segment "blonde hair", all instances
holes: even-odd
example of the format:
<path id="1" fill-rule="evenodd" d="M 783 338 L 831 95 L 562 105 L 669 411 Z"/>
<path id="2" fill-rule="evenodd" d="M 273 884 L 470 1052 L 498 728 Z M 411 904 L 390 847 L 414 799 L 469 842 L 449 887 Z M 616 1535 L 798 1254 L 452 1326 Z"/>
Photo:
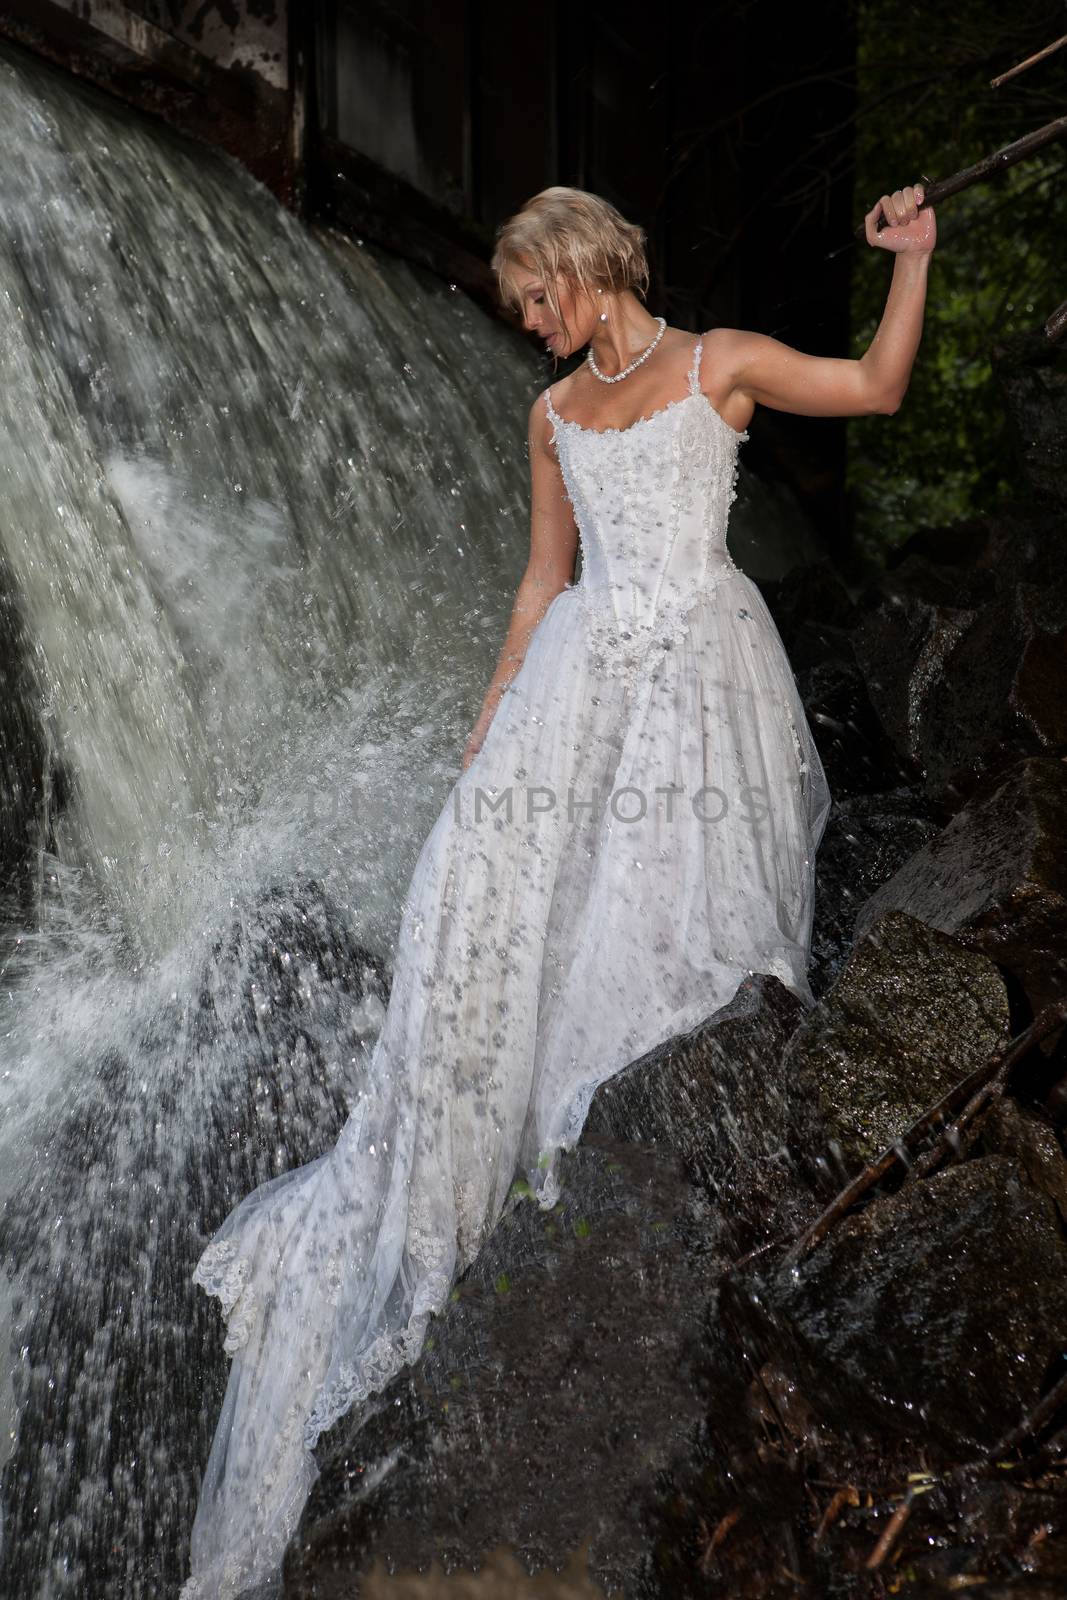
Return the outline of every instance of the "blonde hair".
<path id="1" fill-rule="evenodd" d="M 627 221 L 612 204 L 594 193 L 563 186 L 551 186 L 531 198 L 498 228 L 491 265 L 503 305 L 514 312 L 521 309 L 522 299 L 509 276 L 509 267 L 518 264 L 538 274 L 543 283 L 545 295 L 556 319 L 563 326 L 556 285 L 560 279 L 572 290 L 632 290 L 643 299 L 647 293 L 649 277 L 644 229 Z"/>

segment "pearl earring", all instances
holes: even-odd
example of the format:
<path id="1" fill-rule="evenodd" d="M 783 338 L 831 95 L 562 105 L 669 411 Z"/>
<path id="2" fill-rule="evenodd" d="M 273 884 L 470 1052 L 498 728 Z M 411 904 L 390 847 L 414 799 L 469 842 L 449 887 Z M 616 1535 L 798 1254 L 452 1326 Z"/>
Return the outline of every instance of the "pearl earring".
<path id="1" fill-rule="evenodd" d="M 608 319 L 608 314 L 602 311 L 598 319 L 602 322 L 606 322 Z M 598 288 L 598 294 L 603 294 L 603 288 Z"/>

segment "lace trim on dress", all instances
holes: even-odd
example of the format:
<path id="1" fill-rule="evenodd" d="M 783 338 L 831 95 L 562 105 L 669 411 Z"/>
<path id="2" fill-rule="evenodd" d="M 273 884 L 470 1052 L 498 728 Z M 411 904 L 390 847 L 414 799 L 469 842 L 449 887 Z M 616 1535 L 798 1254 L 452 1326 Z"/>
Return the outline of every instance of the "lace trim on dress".
<path id="1" fill-rule="evenodd" d="M 219 1299 L 228 1326 L 223 1345 L 225 1353 L 232 1355 L 246 1344 L 255 1320 L 257 1304 L 254 1294 L 247 1288 L 248 1264 L 238 1256 L 236 1245 L 229 1239 L 207 1245 L 193 1273 L 193 1282 L 199 1285 L 210 1295 Z"/>
<path id="2" fill-rule="evenodd" d="M 450 1248 L 439 1227 L 432 1225 L 429 1205 L 414 1193 L 409 1200 L 407 1247 L 410 1256 L 423 1270 L 416 1287 L 407 1325 L 394 1334 L 377 1336 L 357 1361 L 340 1366 L 336 1379 L 321 1388 L 303 1426 L 304 1447 L 311 1451 L 322 1433 L 357 1402 L 382 1389 L 404 1365 L 415 1362 L 422 1348 L 430 1315 L 440 1312 L 451 1290 Z M 224 1240 L 207 1245 L 194 1271 L 193 1280 L 219 1301 L 228 1326 L 222 1347 L 231 1356 L 246 1346 L 259 1312 L 259 1301 L 248 1285 L 249 1263 L 240 1257 L 235 1242 Z M 332 1256 L 327 1264 L 327 1295 L 331 1304 L 338 1305 L 341 1289 L 341 1262 Z"/>
<path id="3" fill-rule="evenodd" d="M 750 436 L 747 429 L 739 433 L 726 421 L 711 403 L 707 396 L 699 389 L 669 402 L 654 411 L 624 427 L 589 428 L 575 421 L 564 418 L 555 410 L 550 397 L 550 392 L 547 388 L 544 392 L 547 412 L 555 430 L 571 429 L 588 438 L 606 438 L 624 435 L 657 421 L 677 408 L 688 404 L 694 399 L 702 399 L 713 419 L 717 419 L 728 436 L 739 443 L 747 441 Z"/>
<path id="4" fill-rule="evenodd" d="M 355 1404 L 382 1390 L 403 1367 L 416 1361 L 422 1349 L 430 1316 L 439 1313 L 451 1292 L 452 1278 L 447 1271 L 438 1270 L 427 1273 L 420 1281 L 415 1296 L 411 1315 L 406 1326 L 393 1335 L 382 1334 L 375 1338 L 357 1361 L 342 1364 L 335 1379 L 321 1388 L 303 1426 L 303 1441 L 306 1451 L 313 1451 L 322 1433 L 326 1431 Z"/>
<path id="5" fill-rule="evenodd" d="M 393 1334 L 378 1335 L 357 1360 L 341 1365 L 334 1380 L 320 1389 L 304 1426 L 304 1446 L 313 1450 L 320 1436 L 356 1403 L 383 1389 L 401 1368 L 416 1361 L 422 1349 L 430 1316 L 439 1313 L 451 1292 L 453 1250 L 437 1218 L 441 1214 L 414 1184 L 409 1192 L 406 1247 L 410 1258 L 421 1269 L 406 1325 Z"/>

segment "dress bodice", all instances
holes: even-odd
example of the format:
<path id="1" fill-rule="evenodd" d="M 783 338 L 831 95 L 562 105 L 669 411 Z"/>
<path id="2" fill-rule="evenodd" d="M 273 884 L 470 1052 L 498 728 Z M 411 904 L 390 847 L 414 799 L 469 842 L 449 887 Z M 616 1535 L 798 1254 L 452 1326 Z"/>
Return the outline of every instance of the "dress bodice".
<path id="1" fill-rule="evenodd" d="M 654 660 L 685 631 L 688 613 L 722 581 L 739 573 L 726 548 L 729 509 L 736 496 L 739 444 L 750 436 L 729 426 L 699 388 L 699 366 L 703 340 L 696 341 L 686 395 L 625 428 L 589 429 L 558 416 L 548 388 L 544 395 L 562 474 L 578 527 L 582 557 L 582 576 L 575 588 L 585 607 L 591 641 L 604 660 L 629 676 Z"/>

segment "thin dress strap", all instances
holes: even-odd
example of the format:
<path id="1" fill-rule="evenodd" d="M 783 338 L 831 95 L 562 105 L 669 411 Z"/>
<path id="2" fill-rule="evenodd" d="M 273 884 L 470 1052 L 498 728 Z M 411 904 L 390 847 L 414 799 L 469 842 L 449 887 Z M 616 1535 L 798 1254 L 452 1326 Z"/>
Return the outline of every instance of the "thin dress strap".
<path id="1" fill-rule="evenodd" d="M 544 392 L 547 411 L 549 417 L 553 423 L 557 423 L 561 420 L 553 405 L 551 398 L 551 386 L 548 386 Z"/>
<path id="2" fill-rule="evenodd" d="M 699 393 L 699 371 L 703 342 L 702 335 L 695 345 L 692 364 L 689 375 L 689 393 L 694 394 Z"/>

